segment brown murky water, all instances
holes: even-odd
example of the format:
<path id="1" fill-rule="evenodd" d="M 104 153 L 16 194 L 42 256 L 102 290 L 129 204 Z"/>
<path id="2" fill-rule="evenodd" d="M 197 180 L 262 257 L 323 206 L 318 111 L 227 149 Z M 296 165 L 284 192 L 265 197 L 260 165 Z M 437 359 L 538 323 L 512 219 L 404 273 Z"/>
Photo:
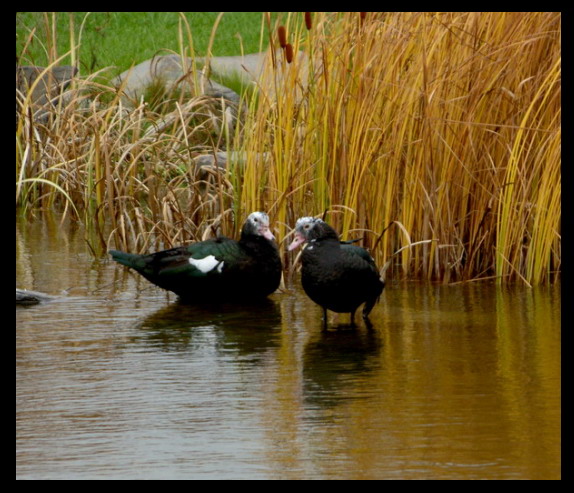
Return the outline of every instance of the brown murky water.
<path id="1" fill-rule="evenodd" d="M 62 296 L 41 306 L 16 307 L 17 417 L 16 471 L 18 479 L 112 479 L 560 479 L 560 286 L 530 289 L 520 286 L 500 288 L 485 283 L 448 286 L 390 283 L 371 317 L 375 330 L 339 328 L 321 332 L 321 312 L 299 289 L 297 280 L 287 292 L 277 293 L 263 306 L 188 307 L 107 260 L 94 262 L 88 254 L 82 232 L 46 220 L 17 227 L 17 286 Z"/>

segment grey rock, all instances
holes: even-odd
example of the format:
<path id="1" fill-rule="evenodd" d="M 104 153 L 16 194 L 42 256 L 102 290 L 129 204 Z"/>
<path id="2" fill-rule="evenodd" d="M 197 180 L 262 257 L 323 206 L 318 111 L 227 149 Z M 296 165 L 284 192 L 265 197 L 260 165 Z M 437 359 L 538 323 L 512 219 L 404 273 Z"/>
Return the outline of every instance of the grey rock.
<path id="1" fill-rule="evenodd" d="M 223 151 L 219 151 L 215 153 L 203 154 L 194 158 L 194 163 L 196 167 L 213 167 L 226 168 L 227 164 L 227 152 Z"/>
<path id="2" fill-rule="evenodd" d="M 55 109 L 60 99 L 72 80 L 78 72 L 78 68 L 71 66 L 57 66 L 49 69 L 39 66 L 16 66 L 17 110 L 19 114 L 23 103 L 31 89 L 30 103 L 34 119 L 44 122 L 48 117 L 49 113 Z"/>
<path id="3" fill-rule="evenodd" d="M 195 157 L 191 162 L 195 165 L 196 173 L 196 177 L 200 180 L 208 182 L 216 183 L 226 171 L 230 161 L 235 166 L 244 167 L 249 157 L 253 160 L 267 162 L 272 158 L 270 152 L 258 153 L 248 153 L 244 151 L 216 151 L 203 154 Z"/>
<path id="4" fill-rule="evenodd" d="M 258 80 L 264 68 L 266 62 L 267 52 L 260 52 L 258 53 L 249 54 L 238 56 L 226 56 L 206 58 L 198 58 L 198 61 L 209 66 L 210 71 L 221 77 L 229 77 L 238 76 L 246 83 Z"/>
<path id="5" fill-rule="evenodd" d="M 163 55 L 147 60 L 122 73 L 112 80 L 112 84 L 121 88 L 125 96 L 133 100 L 138 100 L 145 92 L 147 88 L 154 84 L 160 83 L 164 85 L 167 91 L 179 88 L 185 89 L 185 84 L 196 89 L 197 93 L 217 98 L 223 98 L 236 104 L 239 103 L 239 95 L 230 89 L 207 78 L 201 68 L 194 72 L 193 60 L 188 57 L 182 57 L 175 55 Z"/>

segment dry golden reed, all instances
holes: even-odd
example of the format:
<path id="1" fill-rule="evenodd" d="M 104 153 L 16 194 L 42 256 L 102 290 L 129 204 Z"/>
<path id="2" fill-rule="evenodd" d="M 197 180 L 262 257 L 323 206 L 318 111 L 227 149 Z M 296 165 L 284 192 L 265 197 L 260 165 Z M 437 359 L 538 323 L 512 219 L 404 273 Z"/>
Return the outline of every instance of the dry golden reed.
<path id="1" fill-rule="evenodd" d="M 249 113 L 237 145 L 249 151 L 250 158 L 242 171 L 241 209 L 267 209 L 278 222 L 281 236 L 288 234 L 297 217 L 327 212 L 327 218 L 346 238 L 362 237 L 380 266 L 405 245 L 418 243 L 395 256 L 391 270 L 395 277 L 453 282 L 462 280 L 495 279 L 502 282 L 518 280 L 530 285 L 556 279 L 561 267 L 560 207 L 561 79 L 560 13 L 546 12 L 420 13 L 315 13 L 312 31 L 306 31 L 293 13 L 286 21 L 295 52 L 304 51 L 307 57 L 296 57 L 290 65 L 269 66 L 260 84 L 263 95 Z"/>

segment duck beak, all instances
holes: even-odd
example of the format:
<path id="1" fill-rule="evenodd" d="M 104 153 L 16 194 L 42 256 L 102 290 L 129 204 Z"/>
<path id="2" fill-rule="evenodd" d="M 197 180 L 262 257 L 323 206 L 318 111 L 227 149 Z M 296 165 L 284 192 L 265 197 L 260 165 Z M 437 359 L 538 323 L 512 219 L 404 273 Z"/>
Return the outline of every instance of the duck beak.
<path id="1" fill-rule="evenodd" d="M 259 233 L 265 238 L 271 241 L 274 241 L 275 239 L 274 235 L 271 232 L 268 226 L 263 226 L 259 229 Z"/>
<path id="2" fill-rule="evenodd" d="M 306 242 L 306 240 L 304 236 L 300 233 L 296 233 L 294 239 L 288 247 L 288 251 L 291 251 L 295 249 L 301 245 Z"/>

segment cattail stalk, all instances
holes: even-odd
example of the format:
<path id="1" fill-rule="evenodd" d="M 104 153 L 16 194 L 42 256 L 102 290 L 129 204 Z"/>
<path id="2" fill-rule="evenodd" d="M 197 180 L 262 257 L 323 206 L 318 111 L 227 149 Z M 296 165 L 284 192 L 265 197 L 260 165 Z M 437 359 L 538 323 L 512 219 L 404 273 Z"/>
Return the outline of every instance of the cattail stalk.
<path id="1" fill-rule="evenodd" d="M 304 13 L 305 25 L 307 30 L 311 30 L 312 28 L 312 19 L 311 12 L 306 12 Z"/>
<path id="2" fill-rule="evenodd" d="M 277 31 L 280 47 L 284 50 L 287 44 L 287 37 L 286 30 L 285 26 L 281 25 L 282 26 L 279 26 Z"/>
<path id="3" fill-rule="evenodd" d="M 285 54 L 287 63 L 291 63 L 293 60 L 294 53 L 293 46 L 289 43 L 287 43 L 285 47 Z"/>

